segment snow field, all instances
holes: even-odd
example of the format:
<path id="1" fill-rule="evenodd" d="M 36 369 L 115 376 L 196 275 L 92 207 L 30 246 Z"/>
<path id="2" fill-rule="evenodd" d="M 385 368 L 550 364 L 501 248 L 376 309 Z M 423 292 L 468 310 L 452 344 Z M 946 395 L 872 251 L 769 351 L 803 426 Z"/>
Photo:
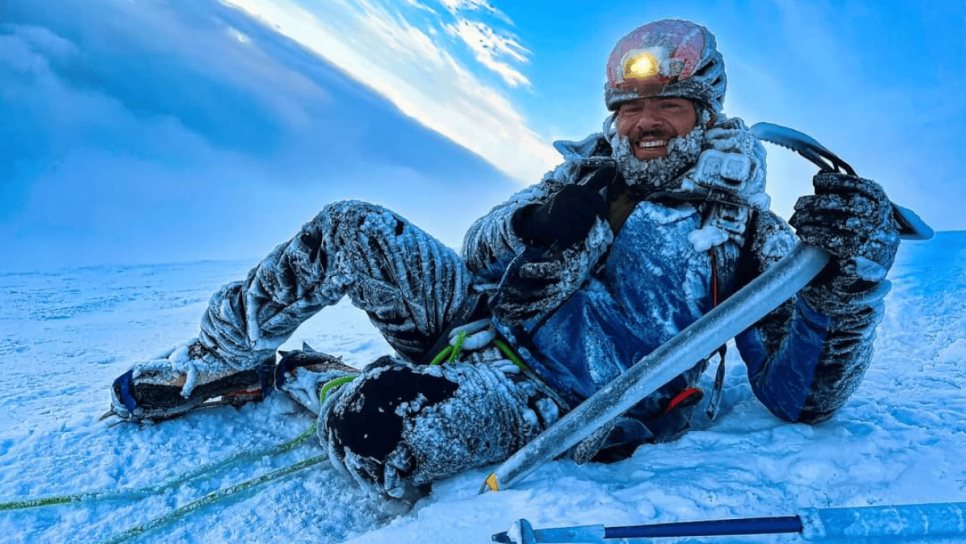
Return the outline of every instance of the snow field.
<path id="1" fill-rule="evenodd" d="M 619 525 L 739 516 L 789 515 L 801 508 L 966 500 L 966 394 L 966 233 L 940 233 L 930 242 L 904 243 L 890 277 L 894 284 L 877 337 L 875 360 L 858 392 L 832 420 L 814 427 L 783 423 L 768 413 L 753 397 L 736 350 L 730 349 L 722 411 L 714 422 L 698 418 L 692 431 L 674 443 L 640 448 L 630 459 L 609 465 L 576 465 L 568 460 L 546 464 L 515 488 L 481 496 L 476 493 L 490 467 L 472 470 L 440 483 L 407 515 L 382 513 L 380 504 L 349 487 L 327 466 L 319 465 L 188 517 L 174 525 L 142 537 L 142 542 L 348 542 L 367 543 L 432 542 L 482 543 L 523 516 L 536 528 L 586 524 Z M 252 262 L 202 262 L 179 265 L 75 269 L 28 274 L 0 274 L 0 485 L 0 501 L 99 490 L 129 489 L 157 484 L 235 454 L 270 447 L 299 435 L 314 419 L 279 394 L 258 405 L 204 410 L 159 425 L 107 425 L 96 420 L 108 408 L 108 384 L 129 366 L 193 335 L 209 294 L 222 283 L 241 277 Z M 15 542 L 98 542 L 222 488 L 321 453 L 316 445 L 305 445 L 291 452 L 246 463 L 144 500 L 67 505 L 0 514 L 0 540 Z M 287 345 L 294 348 L 304 341 L 360 367 L 389 350 L 362 313 L 343 302 L 310 320 Z M 714 542 L 800 542 L 796 536 L 722 538 Z M 713 367 L 704 378 L 710 386 Z"/>

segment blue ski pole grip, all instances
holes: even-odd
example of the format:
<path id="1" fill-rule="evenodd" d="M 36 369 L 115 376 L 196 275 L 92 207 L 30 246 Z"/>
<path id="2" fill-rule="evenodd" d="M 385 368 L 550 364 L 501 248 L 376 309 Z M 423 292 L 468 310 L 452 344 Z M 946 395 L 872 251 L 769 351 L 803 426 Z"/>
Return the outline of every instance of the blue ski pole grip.
<path id="1" fill-rule="evenodd" d="M 945 537 L 959 537 L 958 541 L 966 541 L 966 502 L 928 504 L 880 506 L 849 508 L 805 509 L 800 514 L 803 524 L 802 537 L 810 541 L 818 541 L 826 539 L 848 541 L 864 538 L 896 539 L 901 538 Z"/>

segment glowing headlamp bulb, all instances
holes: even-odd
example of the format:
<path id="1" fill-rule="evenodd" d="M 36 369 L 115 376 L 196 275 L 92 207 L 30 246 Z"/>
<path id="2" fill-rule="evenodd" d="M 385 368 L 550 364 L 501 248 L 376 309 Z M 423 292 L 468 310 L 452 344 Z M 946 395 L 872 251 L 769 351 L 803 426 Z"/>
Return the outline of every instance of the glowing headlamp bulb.
<path id="1" fill-rule="evenodd" d="M 659 64 L 657 59 L 654 54 L 647 52 L 642 52 L 634 55 L 627 59 L 624 65 L 624 79 L 647 79 L 658 75 L 659 71 Z"/>

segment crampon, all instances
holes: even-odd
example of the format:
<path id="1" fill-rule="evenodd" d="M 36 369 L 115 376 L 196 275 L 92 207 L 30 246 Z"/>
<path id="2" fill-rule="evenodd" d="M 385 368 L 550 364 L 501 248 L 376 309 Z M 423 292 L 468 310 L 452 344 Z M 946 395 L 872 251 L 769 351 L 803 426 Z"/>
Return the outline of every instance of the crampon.
<path id="1" fill-rule="evenodd" d="M 326 381 L 346 375 L 354 375 L 357 370 L 342 363 L 340 358 L 317 352 L 305 344 L 303 349 L 289 352 L 280 351 L 281 360 L 277 364 L 274 352 L 252 367 L 239 370 L 220 361 L 198 343 L 194 341 L 158 359 L 137 365 L 117 378 L 111 387 L 112 399 L 111 407 L 100 419 L 115 417 L 120 421 L 160 421 L 173 418 L 198 409 L 226 406 L 239 407 L 250 402 L 260 402 L 276 389 L 282 390 L 302 406 L 318 412 L 318 390 Z"/>
<path id="2" fill-rule="evenodd" d="M 274 357 L 252 369 L 218 377 L 197 387 L 186 398 L 182 394 L 182 389 L 176 382 L 172 384 L 148 383 L 136 384 L 133 368 L 116 379 L 112 386 L 112 406 L 100 419 L 104 420 L 114 416 L 125 421 L 159 421 L 176 417 L 193 410 L 223 406 L 239 407 L 244 404 L 262 401 L 272 390 L 271 378 L 274 361 Z"/>

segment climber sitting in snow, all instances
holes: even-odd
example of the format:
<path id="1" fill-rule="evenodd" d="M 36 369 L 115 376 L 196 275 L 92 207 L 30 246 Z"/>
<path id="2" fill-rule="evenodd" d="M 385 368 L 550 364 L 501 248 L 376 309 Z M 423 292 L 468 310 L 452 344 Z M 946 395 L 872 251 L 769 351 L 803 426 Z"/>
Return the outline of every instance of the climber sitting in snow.
<path id="1" fill-rule="evenodd" d="M 329 204 L 290 240 L 276 248 L 240 282 L 228 284 L 212 297 L 198 336 L 164 358 L 137 365 L 113 385 L 113 411 L 125 420 L 162 419 L 184 413 L 207 399 L 253 388 L 282 389 L 319 414 L 318 436 L 334 464 L 358 484 L 385 496 L 412 501 L 432 482 L 469 468 L 502 461 L 567 412 L 787 254 L 799 239 L 834 255 L 829 265 L 808 287 L 736 338 L 755 395 L 773 414 L 788 421 L 819 422 L 831 416 L 856 389 L 871 359 L 873 337 L 898 239 L 889 201 L 875 182 L 844 174 L 822 173 L 814 177 L 815 195 L 800 198 L 789 226 L 769 210 L 765 187 L 765 150 L 740 119 L 727 117 L 722 110 L 726 81 L 722 57 L 709 30 L 686 21 L 664 20 L 638 27 L 618 42 L 606 65 L 605 102 L 610 111 L 602 130 L 579 142 L 556 142 L 565 161 L 539 183 L 515 195 L 471 226 L 460 256 L 390 210 L 358 201 Z M 620 458 L 642 444 L 671 440 L 685 432 L 702 393 L 696 385 L 710 354 L 694 353 L 695 367 L 671 380 L 608 427 L 569 452 L 577 460 Z M 275 365 L 276 349 L 304 320 L 347 295 L 370 319 L 396 351 L 357 371 L 322 353 L 290 352 Z"/>

